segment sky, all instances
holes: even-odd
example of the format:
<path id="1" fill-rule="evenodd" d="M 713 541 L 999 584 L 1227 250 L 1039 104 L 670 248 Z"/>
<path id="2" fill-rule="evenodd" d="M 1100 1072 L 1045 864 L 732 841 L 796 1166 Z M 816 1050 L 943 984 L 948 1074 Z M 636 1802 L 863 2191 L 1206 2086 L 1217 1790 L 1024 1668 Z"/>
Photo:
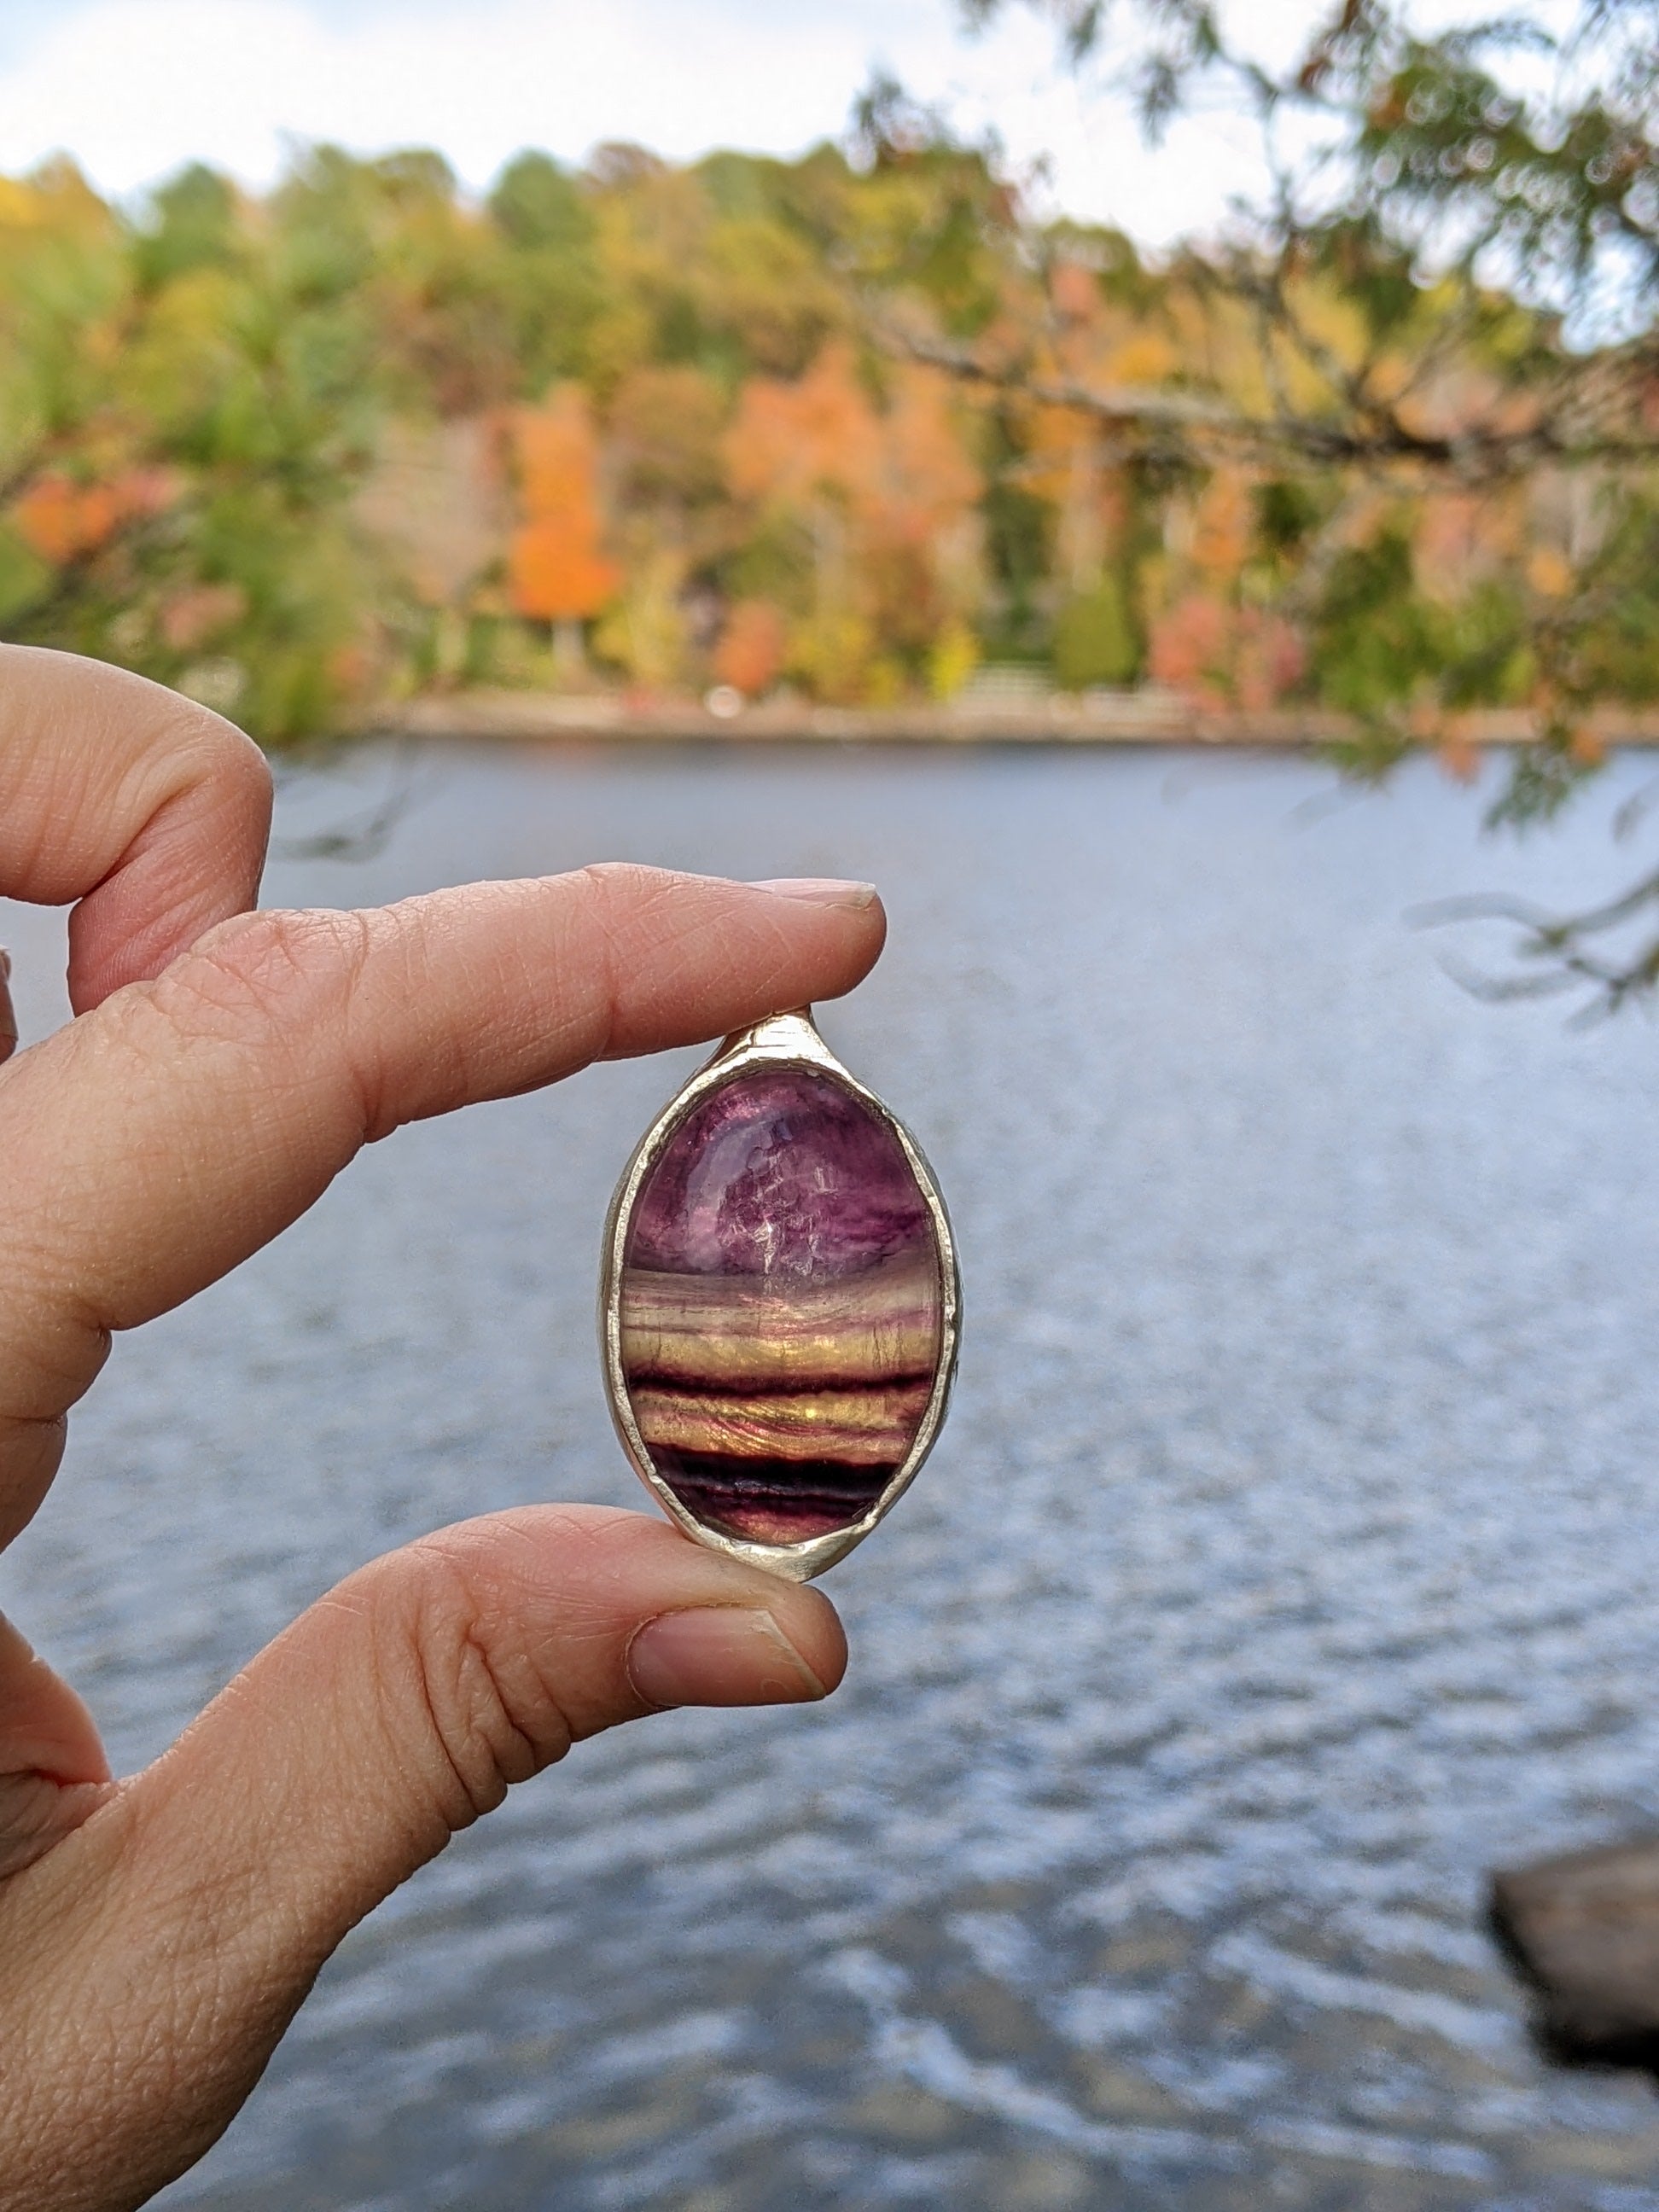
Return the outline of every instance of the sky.
<path id="1" fill-rule="evenodd" d="M 1058 62 L 1052 27 L 1017 5 L 987 34 L 964 35 L 956 0 L 0 0 L 0 173 L 20 173 L 53 152 L 68 151 L 103 191 L 130 196 L 195 158 L 259 187 L 273 179 L 294 138 L 325 138 L 364 153 L 420 143 L 444 152 L 466 185 L 481 191 L 515 150 L 535 144 L 573 162 L 604 139 L 633 139 L 672 159 L 690 159 L 719 144 L 789 155 L 843 129 L 852 101 L 878 62 L 971 135 L 994 129 L 1017 172 L 1046 175 L 1041 201 L 1080 217 L 1115 222 L 1151 245 L 1212 227 L 1260 177 L 1252 128 L 1242 116 L 1219 110 L 1182 121 L 1162 151 L 1151 155 L 1099 70 L 1081 82 Z M 1238 19 L 1263 54 L 1285 54 L 1323 10 L 1325 0 L 1234 0 Z"/>

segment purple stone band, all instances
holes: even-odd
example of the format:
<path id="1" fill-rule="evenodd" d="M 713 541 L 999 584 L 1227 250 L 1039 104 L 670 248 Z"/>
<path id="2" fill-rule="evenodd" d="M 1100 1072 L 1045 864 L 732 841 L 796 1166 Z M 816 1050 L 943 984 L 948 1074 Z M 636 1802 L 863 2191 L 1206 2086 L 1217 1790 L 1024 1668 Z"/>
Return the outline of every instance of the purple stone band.
<path id="1" fill-rule="evenodd" d="M 931 1218 L 902 1148 L 887 1124 L 850 1090 L 817 1071 L 786 1067 L 735 1078 L 704 1097 L 675 1132 L 637 1201 L 626 1255 L 629 1265 L 673 1273 L 816 1278 L 827 1272 L 847 1273 L 933 1240 Z"/>
<path id="2" fill-rule="evenodd" d="M 624 1244 L 620 1293 L 621 1357 L 634 1418 L 658 1474 L 696 1518 L 729 1534 L 770 1543 L 796 1542 L 849 1525 L 872 1509 L 908 1455 L 927 1413 L 943 1347 L 942 1260 L 930 1210 L 891 1127 L 849 1088 L 818 1070 L 782 1066 L 739 1073 L 702 1098 L 672 1133 L 640 1190 Z"/>

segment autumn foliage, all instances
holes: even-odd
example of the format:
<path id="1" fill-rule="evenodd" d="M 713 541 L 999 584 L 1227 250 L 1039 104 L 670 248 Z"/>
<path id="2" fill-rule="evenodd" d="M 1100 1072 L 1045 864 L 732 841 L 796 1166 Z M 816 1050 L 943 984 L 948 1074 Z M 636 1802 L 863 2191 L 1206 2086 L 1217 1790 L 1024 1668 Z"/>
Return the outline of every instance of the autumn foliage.
<path id="1" fill-rule="evenodd" d="M 762 599 L 745 599 L 736 603 L 728 612 L 714 657 L 714 672 L 717 681 L 750 698 L 765 694 L 775 683 L 784 666 L 787 637 L 781 613 L 771 602 Z"/>
<path id="2" fill-rule="evenodd" d="M 523 520 L 512 534 L 507 553 L 507 592 L 516 614 L 555 623 L 579 621 L 597 615 L 617 590 L 622 570 L 602 552 L 598 487 L 598 448 L 585 393 L 569 385 L 558 389 L 540 407 L 520 409 L 513 419 L 513 446 Z"/>
<path id="3" fill-rule="evenodd" d="M 952 696 L 982 663 L 1012 663 L 1072 691 L 1158 684 L 1205 709 L 1316 707 L 1460 761 L 1470 710 L 1584 698 L 1659 698 L 1659 506 L 1644 469 L 1455 481 L 1125 434 L 1063 394 L 1122 391 L 1255 413 L 1317 403 L 1296 361 L 1265 359 L 1257 326 L 1195 254 L 1151 264 L 1114 232 L 1031 218 L 991 155 L 930 130 L 875 129 L 787 163 L 726 154 L 677 168 L 635 147 L 602 148 L 581 173 L 523 155 L 478 207 L 429 153 L 362 161 L 313 148 L 263 204 L 203 168 L 185 171 L 136 213 L 105 204 L 65 163 L 0 186 L 0 633 L 102 653 L 194 692 L 271 739 L 306 735 L 377 702 L 436 684 L 601 682 L 653 696 L 711 684 L 865 705 Z M 1460 322 L 1431 285 L 1381 293 L 1374 268 L 1332 264 L 1292 270 L 1293 313 L 1334 375 L 1360 349 L 1425 436 L 1517 406 L 1561 357 L 1551 320 L 1496 293 Z"/>
<path id="4" fill-rule="evenodd" d="M 124 470 L 101 482 L 81 482 L 66 473 L 47 468 L 34 477 L 16 498 L 11 511 L 15 527 L 26 545 L 46 562 L 60 568 L 99 550 L 125 522 L 163 511 L 170 502 L 173 486 L 162 471 Z"/>

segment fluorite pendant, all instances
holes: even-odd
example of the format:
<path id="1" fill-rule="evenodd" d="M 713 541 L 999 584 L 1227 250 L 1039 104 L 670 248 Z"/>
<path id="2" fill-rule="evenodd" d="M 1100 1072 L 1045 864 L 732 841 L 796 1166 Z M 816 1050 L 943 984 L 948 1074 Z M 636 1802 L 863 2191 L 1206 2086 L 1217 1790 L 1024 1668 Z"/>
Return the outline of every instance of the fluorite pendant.
<path id="1" fill-rule="evenodd" d="M 728 1038 L 646 1133 L 613 1200 L 604 1252 L 600 1315 L 605 1382 L 618 1433 L 637 1471 L 676 1522 L 703 1543 L 799 1582 L 811 1578 L 848 1553 L 891 1508 L 926 1458 L 944 1420 L 958 1343 L 959 1283 L 949 1219 L 921 1150 L 895 1115 L 835 1059 L 805 1011 L 769 1018 Z"/>

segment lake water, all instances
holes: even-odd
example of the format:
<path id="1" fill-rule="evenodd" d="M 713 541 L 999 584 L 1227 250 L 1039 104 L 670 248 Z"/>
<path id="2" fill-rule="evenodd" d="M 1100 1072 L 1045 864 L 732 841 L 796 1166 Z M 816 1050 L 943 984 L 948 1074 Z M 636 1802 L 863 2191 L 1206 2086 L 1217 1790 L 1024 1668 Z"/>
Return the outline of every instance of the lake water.
<path id="1" fill-rule="evenodd" d="M 1600 896 L 1644 860 L 1608 837 L 1611 805 L 1648 770 L 1624 765 L 1557 831 L 1519 848 L 1480 839 L 1479 799 L 1417 769 L 1384 797 L 1334 803 L 1317 767 L 1196 755 L 576 752 L 434 754 L 420 803 L 378 860 L 277 865 L 270 898 L 343 904 L 617 854 L 747 875 L 849 872 L 881 883 L 894 936 L 876 977 L 823 1020 L 833 1045 L 911 1121 L 935 1164 L 961 1235 L 969 1317 L 957 1412 L 930 1467 L 892 1521 L 831 1579 L 854 1651 L 843 1693 L 812 1711 L 666 1716 L 581 1749 L 426 1870 L 344 1946 L 227 2141 L 163 2202 L 222 2212 L 794 2212 L 794 2208 L 1361 2208 L 1659 2209 L 1659 2100 L 1640 2078 L 1550 2069 L 1481 1923 L 1489 1867 L 1659 1823 L 1659 1046 L 1641 1017 L 1573 1032 L 1558 1006 L 1477 1005 L 1401 917 L 1415 900 L 1508 884 L 1562 899 Z M 561 1090 L 404 1133 L 356 1164 L 307 1219 L 212 1295 L 116 1349 L 49 1505 L 4 1564 L 0 1601 L 88 1692 L 122 1765 L 145 1759 L 295 1611 L 362 1559 L 458 1516 L 539 1498 L 644 1502 L 611 1439 L 591 1312 L 603 1210 L 634 1136 L 696 1056 L 594 1070 Z M 4 910 L 27 1027 L 54 1018 L 58 919 Z M 309 819 L 357 801 L 311 790 Z"/>

